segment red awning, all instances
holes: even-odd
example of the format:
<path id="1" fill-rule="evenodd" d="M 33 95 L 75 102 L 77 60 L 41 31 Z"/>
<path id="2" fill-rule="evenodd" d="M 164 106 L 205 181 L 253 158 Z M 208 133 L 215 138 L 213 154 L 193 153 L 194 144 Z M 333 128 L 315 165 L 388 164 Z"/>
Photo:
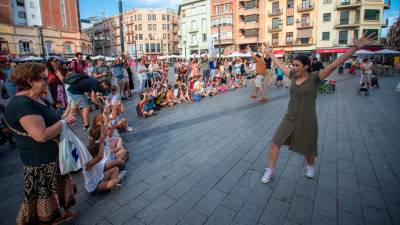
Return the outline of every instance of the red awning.
<path id="1" fill-rule="evenodd" d="M 276 54 L 285 54 L 285 50 L 281 49 L 279 50 L 274 50 L 273 53 Z"/>
<path id="2" fill-rule="evenodd" d="M 349 48 L 334 48 L 332 49 L 316 49 L 316 54 L 327 53 L 343 53 L 349 50 Z"/>

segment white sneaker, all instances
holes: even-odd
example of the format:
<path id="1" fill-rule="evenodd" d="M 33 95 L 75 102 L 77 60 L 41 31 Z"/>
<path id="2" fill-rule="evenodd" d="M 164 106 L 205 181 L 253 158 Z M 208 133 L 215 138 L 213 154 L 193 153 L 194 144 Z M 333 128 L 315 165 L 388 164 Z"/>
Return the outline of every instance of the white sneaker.
<path id="1" fill-rule="evenodd" d="M 316 171 L 315 166 L 313 166 L 307 165 L 306 168 L 306 177 L 310 178 L 314 178 L 315 177 L 315 173 Z"/>
<path id="2" fill-rule="evenodd" d="M 265 183 L 269 183 L 271 179 L 273 172 L 273 170 L 268 168 L 265 168 L 265 172 L 261 179 L 261 182 Z"/>

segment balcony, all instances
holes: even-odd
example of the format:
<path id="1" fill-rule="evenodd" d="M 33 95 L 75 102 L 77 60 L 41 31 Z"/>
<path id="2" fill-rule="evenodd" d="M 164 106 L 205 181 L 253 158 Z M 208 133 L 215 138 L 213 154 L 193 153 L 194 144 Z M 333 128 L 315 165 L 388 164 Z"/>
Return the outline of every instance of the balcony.
<path id="1" fill-rule="evenodd" d="M 355 9 L 356 8 L 361 7 L 361 0 L 336 0 L 337 2 L 336 9 L 339 10 Z"/>
<path id="2" fill-rule="evenodd" d="M 390 5 L 389 2 L 391 0 L 384 0 L 384 9 L 390 9 Z"/>
<path id="3" fill-rule="evenodd" d="M 336 24 L 335 28 L 347 29 L 351 29 L 356 28 L 360 26 L 360 22 L 358 21 L 341 21 L 340 23 Z"/>
<path id="4" fill-rule="evenodd" d="M 297 38 L 295 44 L 295 45 L 302 46 L 311 45 L 313 44 L 313 40 L 310 36 L 310 38 Z"/>
<path id="5" fill-rule="evenodd" d="M 278 32 L 282 31 L 282 25 L 277 25 L 275 26 L 268 26 L 268 32 L 272 32 L 270 33 L 274 32 Z"/>
<path id="6" fill-rule="evenodd" d="M 193 33 L 198 32 L 198 28 L 196 27 L 190 27 L 189 29 L 189 33 Z"/>
<path id="7" fill-rule="evenodd" d="M 274 8 L 268 12 L 268 16 L 277 16 L 282 14 L 282 8 Z"/>
<path id="8" fill-rule="evenodd" d="M 387 18 L 383 24 L 382 23 L 382 28 L 387 28 L 388 26 L 388 20 Z"/>
<path id="9" fill-rule="evenodd" d="M 191 47 L 195 47 L 198 46 L 198 41 L 196 40 L 189 42 L 189 46 Z"/>
<path id="10" fill-rule="evenodd" d="M 220 44 L 222 45 L 233 44 L 234 42 L 232 38 L 221 38 L 220 41 L 220 43 L 218 39 L 219 38 L 214 38 L 214 45 L 217 46 Z"/>
<path id="11" fill-rule="evenodd" d="M 301 22 L 297 23 L 297 29 L 306 29 L 313 28 L 313 22 L 311 21 L 312 22 L 308 21 L 310 22 Z"/>
<path id="12" fill-rule="evenodd" d="M 298 4 L 297 7 L 297 11 L 300 12 L 312 11 L 315 7 L 315 3 L 311 1 L 309 2 L 311 3 L 303 4 L 305 3 L 301 4 Z"/>

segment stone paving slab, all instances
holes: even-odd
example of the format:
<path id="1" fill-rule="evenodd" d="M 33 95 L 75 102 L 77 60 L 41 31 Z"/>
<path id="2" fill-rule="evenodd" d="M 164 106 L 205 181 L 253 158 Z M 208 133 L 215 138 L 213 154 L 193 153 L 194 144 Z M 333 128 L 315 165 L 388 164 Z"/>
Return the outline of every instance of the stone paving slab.
<path id="1" fill-rule="evenodd" d="M 132 133 L 124 135 L 124 142 L 131 156 L 126 166 L 128 173 L 122 188 L 94 196 L 85 193 L 82 175 L 74 175 L 78 188 L 76 209 L 80 215 L 69 224 L 146 224 L 180 224 L 184 225 L 201 224 L 217 225 L 228 224 L 290 225 L 311 224 L 321 225 L 336 224 L 369 224 L 373 225 L 400 224 L 400 94 L 394 91 L 398 78 L 380 78 L 380 89 L 372 90 L 369 97 L 358 95 L 355 90 L 359 77 L 345 76 L 332 76 L 338 80 L 336 93 L 330 94 L 320 94 L 317 100 L 317 110 L 319 126 L 317 172 L 315 179 L 307 179 L 304 174 L 305 162 L 302 156 L 282 148 L 273 179 L 269 184 L 262 184 L 259 180 L 264 171 L 270 141 L 287 108 L 288 100 L 288 89 L 268 88 L 269 104 L 260 104 L 249 99 L 249 89 L 236 90 L 204 100 L 196 104 L 183 104 L 162 110 L 157 116 L 142 120 L 135 115 L 134 102 L 127 103 L 127 115 L 136 130 Z M 0 224 L 14 224 L 23 195 L 23 184 L 22 166 L 16 152 L 0 148 L 0 211 Z M 85 134 L 78 126 L 73 129 L 80 137 L 85 138 Z"/>

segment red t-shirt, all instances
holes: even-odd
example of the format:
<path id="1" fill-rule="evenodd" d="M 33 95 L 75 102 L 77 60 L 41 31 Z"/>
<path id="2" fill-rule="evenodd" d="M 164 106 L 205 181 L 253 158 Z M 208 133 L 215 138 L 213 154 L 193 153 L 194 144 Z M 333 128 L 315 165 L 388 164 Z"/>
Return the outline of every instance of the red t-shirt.
<path id="1" fill-rule="evenodd" d="M 48 83 L 51 84 L 58 84 L 59 82 L 59 80 L 56 74 L 54 73 L 56 72 L 53 72 L 49 71 L 48 74 Z"/>

